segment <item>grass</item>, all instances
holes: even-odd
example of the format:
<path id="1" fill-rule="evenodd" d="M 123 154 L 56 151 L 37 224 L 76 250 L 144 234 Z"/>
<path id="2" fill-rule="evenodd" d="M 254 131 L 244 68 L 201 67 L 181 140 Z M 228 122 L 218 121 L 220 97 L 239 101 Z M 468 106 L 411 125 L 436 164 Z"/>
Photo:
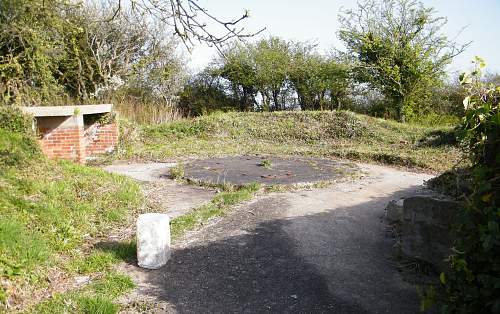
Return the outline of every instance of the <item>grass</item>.
<path id="1" fill-rule="evenodd" d="M 177 157 L 209 157 L 252 154 L 295 155 L 325 157 L 333 157 L 426 169 L 436 171 L 444 171 L 449 169 L 461 159 L 460 150 L 455 141 L 453 127 L 449 125 L 433 126 L 414 124 L 406 124 L 343 111 L 315 111 L 313 112 L 229 113 L 218 113 L 193 119 L 187 119 L 165 124 L 128 127 L 125 131 L 121 148 L 116 157 L 158 160 L 166 160 Z"/>
<path id="2" fill-rule="evenodd" d="M 115 272 L 111 272 L 93 282 L 93 283 L 78 290 L 55 295 L 55 296 L 29 309 L 26 313 L 38 313 L 42 314 L 49 313 L 64 313 L 113 314 L 119 312 L 119 307 L 114 301 L 119 297 L 132 289 L 136 286 L 128 276 Z"/>
<path id="3" fill-rule="evenodd" d="M 29 132 L 8 130 L 0 127 L 0 312 L 9 304 L 16 309 L 24 309 L 37 300 L 37 291 L 50 291 L 59 283 L 51 281 L 50 274 L 56 273 L 70 279 L 77 275 L 87 275 L 95 280 L 78 290 L 64 292 L 29 308 L 31 313 L 116 313 L 119 309 L 115 298 L 134 287 L 129 277 L 112 271 L 118 261 L 134 259 L 135 253 L 135 242 L 99 243 L 111 232 L 130 223 L 143 203 L 139 186 L 132 180 L 97 169 L 63 161 L 49 161 L 42 156 L 34 138 Z M 173 157 L 200 157 L 249 154 L 267 154 L 336 157 L 422 168 L 439 171 L 449 169 L 461 157 L 450 126 L 435 127 L 400 123 L 373 118 L 348 112 L 279 112 L 275 113 L 224 113 L 164 124 L 140 126 L 128 123 L 121 125 L 121 143 L 114 157 L 137 158 L 161 160 Z M 261 188 L 257 183 L 239 187 L 223 184 L 216 186 L 221 192 L 209 203 L 188 214 L 171 220 L 171 231 L 174 239 L 215 217 L 225 215 L 233 206 L 251 198 Z M 172 176 L 180 180 L 184 175 L 184 167 L 180 165 L 172 170 Z M 260 166 L 273 167 L 265 159 Z"/>
<path id="4" fill-rule="evenodd" d="M 181 163 L 179 163 L 174 166 L 170 168 L 170 176 L 175 180 L 181 180 L 184 178 L 185 172 L 184 165 Z"/>
<path id="5" fill-rule="evenodd" d="M 176 239 L 183 235 L 187 231 L 192 230 L 202 225 L 211 218 L 222 216 L 226 214 L 231 208 L 233 206 L 241 202 L 251 199 L 256 192 L 260 190 L 260 185 L 256 183 L 247 185 L 239 187 L 235 187 L 230 190 L 220 192 L 212 199 L 210 203 L 204 205 L 185 215 L 176 218 L 171 221 L 171 234 L 173 239 Z"/>
<path id="6" fill-rule="evenodd" d="M 259 164 L 259 166 L 263 167 L 267 169 L 272 169 L 272 162 L 270 160 L 266 159 L 262 160 Z"/>
<path id="7" fill-rule="evenodd" d="M 73 259 L 68 265 L 68 269 L 72 272 L 80 274 L 87 274 L 108 271 L 115 264 L 121 261 L 130 261 L 134 259 L 136 255 L 136 243 L 134 238 L 130 240 L 121 242 L 96 245 L 90 254 Z"/>
<path id="8" fill-rule="evenodd" d="M 0 128 L 0 311 L 5 310 L 8 303 L 11 308 L 21 309 L 31 302 L 36 302 L 40 291 L 56 290 L 58 282 L 52 282 L 50 275 L 59 274 L 56 278 L 67 277 L 71 278 L 76 273 L 89 274 L 110 269 L 112 264 L 119 260 L 119 252 L 113 253 L 91 246 L 101 238 L 105 237 L 113 230 L 129 223 L 143 203 L 139 186 L 131 180 L 122 176 L 113 175 L 99 169 L 80 165 L 66 161 L 49 161 L 42 156 L 33 135 L 23 132 L 15 132 Z"/>

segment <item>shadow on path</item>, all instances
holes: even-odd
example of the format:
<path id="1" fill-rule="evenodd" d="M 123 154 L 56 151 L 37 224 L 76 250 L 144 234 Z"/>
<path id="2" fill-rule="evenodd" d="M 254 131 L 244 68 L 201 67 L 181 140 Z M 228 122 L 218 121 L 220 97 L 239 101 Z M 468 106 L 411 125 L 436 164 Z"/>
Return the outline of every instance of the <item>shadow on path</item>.
<path id="1" fill-rule="evenodd" d="M 403 280 L 391 259 L 393 239 L 388 237 L 380 220 L 385 205 L 389 200 L 416 191 L 414 186 L 388 196 L 378 197 L 357 205 L 348 207 L 336 207 L 331 210 L 311 215 L 283 218 L 289 204 L 285 194 L 263 197 L 239 210 L 222 220 L 201 230 L 193 241 L 175 249 L 171 259 L 165 267 L 155 271 L 133 270 L 141 273 L 142 281 L 139 285 L 139 294 L 165 301 L 179 313 L 409 313 L 418 313 L 419 300 L 414 287 Z"/>

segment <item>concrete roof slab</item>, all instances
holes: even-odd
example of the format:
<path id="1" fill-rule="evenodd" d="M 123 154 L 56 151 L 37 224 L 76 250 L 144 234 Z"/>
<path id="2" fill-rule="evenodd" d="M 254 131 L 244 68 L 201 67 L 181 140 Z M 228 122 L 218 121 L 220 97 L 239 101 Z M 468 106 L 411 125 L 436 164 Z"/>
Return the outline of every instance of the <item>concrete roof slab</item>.
<path id="1" fill-rule="evenodd" d="M 92 114 L 107 113 L 112 111 L 113 104 L 101 104 L 97 105 L 92 105 L 70 106 L 43 106 L 25 107 L 21 107 L 21 110 L 36 117 L 64 116 L 83 115 Z"/>

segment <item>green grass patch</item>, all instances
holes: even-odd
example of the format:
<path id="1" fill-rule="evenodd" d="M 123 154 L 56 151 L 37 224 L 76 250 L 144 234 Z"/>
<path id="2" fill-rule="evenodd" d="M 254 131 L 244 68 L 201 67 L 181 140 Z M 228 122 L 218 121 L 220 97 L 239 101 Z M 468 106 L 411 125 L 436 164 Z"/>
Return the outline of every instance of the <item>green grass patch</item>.
<path id="1" fill-rule="evenodd" d="M 33 134 L 8 130 L 0 127 L 0 304 L 0 312 L 6 301 L 15 302 L 24 301 L 11 295 L 22 291 L 29 294 L 45 288 L 49 285 L 47 278 L 49 271 L 89 273 L 109 269 L 111 264 L 119 260 L 117 252 L 91 249 L 87 257 L 82 258 L 82 250 L 98 238 L 105 237 L 111 230 L 129 223 L 137 209 L 143 204 L 142 194 L 137 183 L 125 177 L 111 174 L 99 169 L 85 166 L 66 161 L 49 161 L 41 155 Z M 17 289 L 8 289 L 14 285 Z"/>
<path id="2" fill-rule="evenodd" d="M 176 218 L 171 221 L 171 234 L 173 239 L 176 239 L 183 235 L 186 231 L 191 230 L 196 228 L 211 218 L 225 215 L 230 210 L 232 206 L 247 200 L 250 200 L 255 193 L 260 190 L 260 185 L 256 183 L 245 185 L 240 187 L 236 187 L 231 191 L 225 191 L 221 192 L 214 197 L 210 203 L 206 204 L 185 215 Z"/>
<path id="3" fill-rule="evenodd" d="M 107 244 L 102 244 L 94 248 L 90 254 L 82 257 L 75 258 L 69 263 L 68 268 L 70 271 L 81 274 L 87 274 L 107 271 L 115 264 L 121 261 L 130 261 L 134 259 L 136 255 L 136 243 L 135 239 L 127 241 Z"/>
<path id="4" fill-rule="evenodd" d="M 120 308 L 114 301 L 119 297 L 132 289 L 136 286 L 131 279 L 126 275 L 114 272 L 110 272 L 105 276 L 99 279 L 87 286 L 78 290 L 55 295 L 52 298 L 41 303 L 28 310 L 28 313 L 38 313 L 42 314 L 57 313 L 77 313 L 92 314 L 96 313 L 103 314 L 113 314 L 118 312 Z"/>
<path id="5" fill-rule="evenodd" d="M 135 285 L 131 278 L 123 274 L 112 272 L 106 276 L 104 280 L 100 280 L 93 284 L 90 288 L 98 294 L 115 298 L 134 288 Z"/>
<path id="6" fill-rule="evenodd" d="M 181 120 L 174 123 L 149 126 L 136 127 L 136 133 L 126 145 L 127 149 L 116 155 L 121 158 L 137 158 L 159 160 L 180 157 L 194 157 L 198 158 L 253 154 L 292 155 L 323 157 L 337 157 L 363 161 L 373 161 L 386 164 L 421 168 L 439 171 L 451 169 L 462 157 L 460 150 L 455 140 L 454 130 L 449 119 L 440 124 L 420 123 L 401 123 L 343 111 L 315 111 L 313 112 L 297 112 L 245 113 L 239 112 L 217 113 L 192 119 Z"/>

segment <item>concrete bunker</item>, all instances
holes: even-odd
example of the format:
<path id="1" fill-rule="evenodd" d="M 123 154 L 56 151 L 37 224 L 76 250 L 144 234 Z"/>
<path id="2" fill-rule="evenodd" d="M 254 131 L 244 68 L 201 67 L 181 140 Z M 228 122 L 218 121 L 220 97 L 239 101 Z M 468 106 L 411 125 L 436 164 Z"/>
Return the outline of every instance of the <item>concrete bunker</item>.
<path id="1" fill-rule="evenodd" d="M 39 136 L 39 142 L 45 155 L 49 158 L 54 158 L 65 159 L 83 163 L 88 159 L 104 153 L 111 152 L 116 146 L 118 139 L 118 128 L 116 124 L 115 117 L 111 104 L 103 104 L 99 105 L 65 106 L 23 107 L 23 111 L 34 116 L 34 126 Z"/>

